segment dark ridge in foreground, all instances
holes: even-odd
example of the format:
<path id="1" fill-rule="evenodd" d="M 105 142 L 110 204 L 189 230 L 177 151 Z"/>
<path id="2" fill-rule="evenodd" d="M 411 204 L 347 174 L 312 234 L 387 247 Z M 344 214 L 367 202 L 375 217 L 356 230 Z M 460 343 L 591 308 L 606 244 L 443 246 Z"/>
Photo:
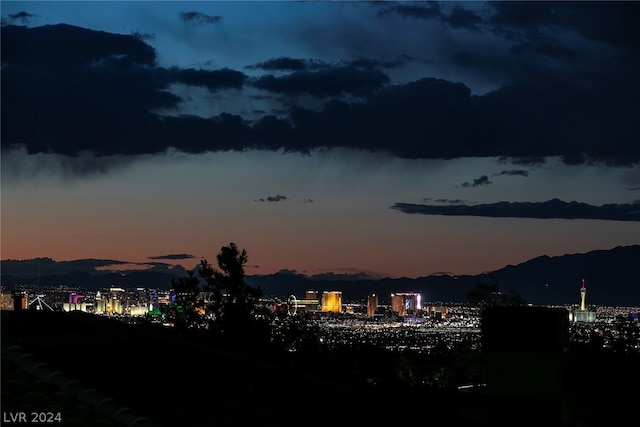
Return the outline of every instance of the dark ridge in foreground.
<path id="1" fill-rule="evenodd" d="M 62 418 L 81 418 L 82 426 L 101 425 L 135 425 L 119 422 L 116 416 L 126 408 L 128 414 L 136 414 L 143 418 L 138 425 L 167 426 L 300 426 L 301 418 L 313 423 L 322 420 L 329 420 L 331 425 L 342 426 L 375 423 L 383 406 L 415 404 L 428 397 L 434 410 L 448 404 L 446 393 L 437 394 L 426 391 L 419 396 L 406 395 L 396 390 L 372 389 L 346 378 L 343 369 L 330 360 L 314 360 L 307 366 L 296 362 L 296 355 L 281 353 L 251 342 L 218 340 L 204 332 L 180 332 L 157 325 L 129 325 L 116 320 L 78 312 L 60 313 L 25 310 L 26 311 L 2 311 L 3 411 L 17 411 L 26 401 L 16 403 L 19 391 L 3 381 L 9 378 L 29 384 L 42 384 L 37 391 L 47 399 L 61 399 L 66 392 L 66 404 L 60 403 Z M 49 373 L 55 371 L 75 381 L 71 390 L 60 390 L 36 375 L 40 371 Z M 99 401 L 82 402 L 89 389 L 109 399 L 111 410 L 99 405 Z M 40 400 L 34 399 L 31 409 L 41 412 Z M 16 359 L 32 360 L 31 365 L 20 367 Z M 80 402 L 85 407 L 85 412 L 76 409 Z M 97 420 L 106 420 L 109 424 L 98 424 Z M 443 411 L 436 419 L 445 419 Z M 23 391 L 25 397 L 33 389 Z"/>
<path id="2" fill-rule="evenodd" d="M 59 426 L 193 427 L 210 425 L 218 427 L 328 425 L 332 426 L 379 425 L 381 420 L 396 416 L 450 426 L 510 426 L 522 424 L 523 417 L 534 425 L 566 427 L 599 427 L 603 425 L 623 425 L 630 419 L 640 377 L 638 353 L 616 353 L 569 345 L 566 310 L 540 307 L 493 307 L 483 325 L 483 352 L 450 353 L 426 362 L 436 367 L 474 361 L 485 367 L 472 390 L 462 392 L 455 388 L 439 388 L 401 382 L 378 386 L 356 381 L 352 373 L 365 364 L 378 370 L 398 370 L 409 376 L 425 367 L 423 360 L 411 358 L 409 353 L 397 353 L 393 356 L 371 350 L 354 358 L 344 358 L 342 353 L 282 353 L 262 343 L 225 339 L 208 334 L 176 330 L 150 324 L 126 324 L 113 319 L 76 312 L 2 311 L 2 412 L 7 415 L 48 411 L 60 417 Z"/>

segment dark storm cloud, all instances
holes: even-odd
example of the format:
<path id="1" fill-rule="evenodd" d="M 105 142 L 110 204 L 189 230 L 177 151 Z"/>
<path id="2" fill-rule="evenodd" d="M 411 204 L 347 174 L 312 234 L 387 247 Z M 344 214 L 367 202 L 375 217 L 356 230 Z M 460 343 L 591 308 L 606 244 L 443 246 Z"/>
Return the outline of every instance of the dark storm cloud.
<path id="1" fill-rule="evenodd" d="M 611 102 L 618 96 L 621 105 L 627 103 L 624 86 L 634 81 L 631 76 L 640 72 L 640 29 L 637 24 L 640 13 L 640 2 L 505 2 L 488 2 L 490 13 L 486 17 L 484 28 L 512 43 L 510 52 L 524 65 L 502 65 L 510 70 L 512 82 L 533 81 L 543 81 L 560 77 L 565 80 L 561 83 L 568 87 L 587 82 L 595 89 L 604 88 L 604 92 L 593 96 L 594 105 Z M 585 49 L 590 42 L 592 55 Z M 531 54 L 538 54 L 538 60 Z M 638 91 L 635 84 L 633 91 Z"/>
<path id="2" fill-rule="evenodd" d="M 424 19 L 428 20 L 437 19 L 452 28 L 461 28 L 474 31 L 479 31 L 478 25 L 483 23 L 483 18 L 474 12 L 459 5 L 454 5 L 449 11 L 440 6 L 438 2 L 432 1 L 428 2 L 413 4 L 401 4 L 391 7 L 385 7 L 379 14 L 396 13 L 406 18 Z"/>
<path id="3" fill-rule="evenodd" d="M 472 139 L 460 138 L 462 132 L 466 134 L 468 125 L 472 126 L 477 117 L 472 111 L 476 108 L 470 103 L 470 91 L 465 85 L 429 78 L 403 85 L 387 86 L 370 95 L 364 102 L 356 102 L 350 103 L 338 100 L 327 103 L 323 110 L 316 112 L 300 107 L 293 110 L 291 116 L 296 132 L 303 134 L 306 142 L 312 146 L 349 147 L 375 151 L 388 151 L 395 155 L 408 158 L 418 158 L 428 156 L 435 158 L 454 158 L 466 152 L 471 155 L 477 149 Z"/>
<path id="4" fill-rule="evenodd" d="M 288 71 L 295 72 L 321 70 L 339 70 L 339 66 L 322 61 L 309 59 L 305 59 L 285 57 L 275 58 L 245 67 L 248 69 L 259 69 L 267 71 Z M 347 69 L 352 68 L 370 70 L 374 71 L 379 68 L 384 69 L 389 69 L 401 67 L 414 59 L 406 55 L 400 55 L 397 59 L 389 61 L 385 61 L 377 59 L 360 57 L 349 61 L 344 61 L 341 67 Z"/>
<path id="5" fill-rule="evenodd" d="M 511 52 L 515 53 L 534 52 L 553 57 L 575 58 L 577 56 L 574 50 L 565 47 L 554 43 L 539 43 L 535 44 L 529 43 L 521 43 L 512 47 Z"/>
<path id="6" fill-rule="evenodd" d="M 550 67 L 546 61 L 532 62 L 530 57 L 525 61 L 516 59 L 524 53 L 534 53 L 544 57 L 574 60 L 580 55 L 569 44 L 574 44 L 580 38 L 632 50 L 637 54 L 640 49 L 640 29 L 636 23 L 640 14 L 640 2 L 511 2 L 497 1 L 484 3 L 487 7 L 471 9 L 469 5 L 444 2 L 440 5 L 433 2 L 407 5 L 401 4 L 389 7 L 383 4 L 381 14 L 394 13 L 406 18 L 440 21 L 453 29 L 460 28 L 485 33 L 492 33 L 511 44 L 512 57 L 501 57 L 493 45 L 474 53 L 462 52 L 453 44 L 454 55 L 459 65 L 472 66 L 476 69 L 511 74 L 512 81 L 517 82 L 519 78 L 536 78 L 542 70 Z M 558 72 L 564 68 L 557 63 L 551 72 Z M 606 68 L 608 61 L 602 61 Z"/>
<path id="7" fill-rule="evenodd" d="M 315 148 L 343 147 L 388 153 L 403 158 L 449 159 L 463 157 L 497 157 L 517 165 L 541 165 L 547 157 L 557 156 L 569 164 L 605 162 L 618 165 L 631 165 L 640 162 L 640 102 L 640 85 L 637 76 L 640 71 L 640 57 L 633 41 L 637 30 L 623 23 L 630 40 L 622 38 L 618 30 L 606 30 L 585 12 L 568 6 L 572 14 L 556 17 L 548 11 L 555 6 L 514 2 L 508 6 L 499 3 L 486 12 L 481 23 L 467 13 L 467 27 L 490 28 L 510 43 L 502 55 L 491 60 L 491 49 L 451 50 L 459 65 L 473 72 L 506 69 L 511 83 L 483 95 L 474 95 L 466 84 L 428 77 L 395 85 L 381 69 L 390 69 L 410 60 L 406 55 L 393 62 L 364 57 L 332 64 L 312 59 L 276 58 L 251 66 L 255 70 L 271 71 L 275 74 L 250 77 L 233 69 L 205 70 L 157 67 L 155 50 L 136 35 L 119 35 L 64 25 L 32 28 L 2 25 L 2 152 L 22 146 L 30 153 L 53 153 L 76 156 L 88 153 L 105 156 L 164 153 L 171 149 L 188 153 L 228 150 L 262 149 L 307 152 Z M 204 87 L 213 93 L 228 88 L 238 90 L 238 104 L 250 85 L 254 96 L 272 95 L 279 105 L 250 121 L 232 110 L 207 117 L 180 115 L 181 97 L 170 91 L 174 84 Z M 540 32 L 548 25 L 570 29 L 592 39 L 617 46 L 611 55 L 598 59 L 598 67 L 575 66 L 585 59 L 561 40 Z M 450 19 L 456 6 L 419 5 L 384 5 L 380 6 L 411 17 Z M 621 11 L 602 13 L 606 23 Z M 532 15 L 516 13 L 518 6 L 532 10 Z M 249 97 L 244 111 L 257 110 Z M 303 103 L 310 94 L 316 101 L 312 107 Z M 557 61 L 558 67 L 542 68 L 547 61 Z M 626 13 L 634 13 L 638 6 L 624 6 Z M 545 61 L 530 58 L 532 52 L 544 56 Z M 172 111 L 172 116 L 160 116 L 157 111 Z"/>
<path id="8" fill-rule="evenodd" d="M 482 18 L 475 13 L 457 5 L 453 7 L 452 12 L 448 15 L 443 17 L 443 21 L 453 28 L 463 28 L 475 31 L 479 31 L 478 25 L 483 22 Z"/>
<path id="9" fill-rule="evenodd" d="M 397 13 L 406 18 L 406 17 L 424 19 L 442 18 L 443 15 L 439 4 L 433 0 L 420 5 L 412 4 L 399 4 L 390 8 L 385 5 L 385 9 L 378 13 L 383 14 L 393 12 Z"/>
<path id="10" fill-rule="evenodd" d="M 553 199 L 545 202 L 501 202 L 488 204 L 468 205 L 438 205 L 395 203 L 391 208 L 405 213 L 431 215 L 494 217 L 506 217 L 548 219 L 597 219 L 619 221 L 640 221 L 640 204 L 608 204 L 597 206 L 576 202 L 565 202 L 557 199 Z"/>
<path id="11" fill-rule="evenodd" d="M 10 25 L 2 25 L 2 65 L 16 65 L 28 67 L 42 67 L 38 72 L 42 73 L 42 78 L 53 68 L 89 67 L 91 63 L 112 56 L 124 56 L 130 61 L 136 63 L 150 65 L 154 63 L 156 54 L 154 49 L 136 37 L 89 30 L 65 24 L 59 24 L 32 28 Z"/>
<path id="12" fill-rule="evenodd" d="M 181 253 L 177 254 L 170 254 L 155 256 L 149 256 L 148 259 L 158 260 L 159 259 L 176 260 L 191 259 L 195 258 L 193 255 L 184 253 Z"/>
<path id="13" fill-rule="evenodd" d="M 180 15 L 181 20 L 186 23 L 190 23 L 198 25 L 209 24 L 216 24 L 222 21 L 224 19 L 220 16 L 213 16 L 204 14 L 200 12 L 191 11 L 189 12 L 181 12 Z"/>
<path id="14" fill-rule="evenodd" d="M 218 70 L 202 70 L 190 68 L 188 69 L 181 69 L 173 67 L 168 69 L 158 69 L 154 74 L 157 76 L 162 76 L 164 81 L 169 82 L 176 82 L 183 83 L 187 85 L 205 87 L 211 90 L 215 90 L 223 88 L 241 88 L 248 77 L 241 72 L 226 68 Z"/>
<path id="15" fill-rule="evenodd" d="M 527 177 L 529 174 L 529 172 L 525 170 L 504 170 L 502 171 L 494 174 L 491 176 L 505 176 L 503 175 L 512 176 L 522 176 Z"/>
<path id="16" fill-rule="evenodd" d="M 257 64 L 248 66 L 249 69 L 260 69 L 268 71 L 303 71 L 320 68 L 326 66 L 323 62 L 304 59 L 285 57 L 279 57 L 264 61 Z"/>
<path id="17" fill-rule="evenodd" d="M 469 187 L 486 186 L 492 184 L 492 181 L 490 181 L 487 175 L 483 175 L 478 178 L 474 179 L 472 183 L 466 182 L 465 182 L 459 185 L 462 187 Z"/>
<path id="18" fill-rule="evenodd" d="M 489 21 L 499 29 L 518 28 L 527 30 L 527 34 L 537 34 L 541 28 L 553 27 L 570 29 L 591 40 L 637 50 L 640 46 L 640 29 L 637 24 L 637 20 L 640 13 L 640 3 L 635 2 L 509 2 L 496 1 L 487 3 L 493 8 L 494 12 Z"/>
<path id="19" fill-rule="evenodd" d="M 358 58 L 348 62 L 349 66 L 353 67 L 369 69 L 375 69 L 379 68 L 384 69 L 391 69 L 398 68 L 404 66 L 408 62 L 416 60 L 405 54 L 406 55 L 399 55 L 397 59 L 390 61 L 385 61 L 369 58 Z"/>
<path id="20" fill-rule="evenodd" d="M 354 93 L 358 94 L 367 93 L 378 89 L 389 83 L 389 77 L 385 74 L 378 70 L 371 70 L 352 67 L 337 67 L 335 68 L 328 68 L 316 71 L 301 71 L 278 77 L 270 75 L 260 77 L 252 84 L 256 87 L 268 91 L 293 95 L 303 93 L 323 97 Z"/>
<path id="21" fill-rule="evenodd" d="M 241 87 L 245 78 L 242 73 L 226 69 L 210 71 L 155 67 L 155 51 L 135 36 L 121 36 L 64 25 L 57 25 L 31 29 L 13 26 L 2 26 L 3 49 L 2 110 L 2 149 L 6 150 L 15 145 L 24 145 L 29 153 L 54 153 L 72 155 L 88 152 L 103 155 L 160 153 L 172 146 L 180 147 L 184 136 L 193 136 L 194 129 L 201 131 L 195 139 L 203 144 L 203 135 L 215 136 L 226 131 L 227 123 L 226 117 L 208 120 L 195 120 L 188 118 L 181 120 L 162 119 L 151 112 L 156 109 L 175 108 L 181 99 L 167 90 L 171 82 L 206 87 L 210 90 Z M 186 147 L 197 146 L 193 151 L 201 153 L 200 145 L 186 141 Z"/>

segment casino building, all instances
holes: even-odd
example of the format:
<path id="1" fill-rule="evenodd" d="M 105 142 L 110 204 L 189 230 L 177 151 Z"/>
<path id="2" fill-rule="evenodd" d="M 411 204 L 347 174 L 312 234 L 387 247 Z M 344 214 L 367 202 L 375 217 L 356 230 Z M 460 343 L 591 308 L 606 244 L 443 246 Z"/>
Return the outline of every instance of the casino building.
<path id="1" fill-rule="evenodd" d="M 391 301 L 392 311 L 401 317 L 410 316 L 419 316 L 421 309 L 420 294 L 416 292 L 400 292 L 391 294 Z"/>
<path id="2" fill-rule="evenodd" d="M 341 313 L 342 309 L 342 291 L 324 291 L 322 295 L 321 311 L 324 312 Z"/>

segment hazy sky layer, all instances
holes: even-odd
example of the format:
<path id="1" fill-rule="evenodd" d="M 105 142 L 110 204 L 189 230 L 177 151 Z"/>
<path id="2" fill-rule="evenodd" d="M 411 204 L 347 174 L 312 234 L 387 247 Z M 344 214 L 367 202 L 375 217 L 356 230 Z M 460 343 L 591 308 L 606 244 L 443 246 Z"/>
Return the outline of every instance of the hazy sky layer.
<path id="1" fill-rule="evenodd" d="M 192 268 L 202 257 L 213 260 L 220 247 L 234 241 L 249 252 L 248 274 L 268 274 L 284 269 L 310 274 L 332 272 L 415 277 L 437 273 L 476 274 L 544 255 L 560 255 L 640 243 L 640 30 L 640 2 L 377 2 L 2 2 L 2 259 L 49 257 L 58 260 L 97 258 L 140 263 L 160 261 Z M 552 218 L 537 219 L 543 211 Z"/>

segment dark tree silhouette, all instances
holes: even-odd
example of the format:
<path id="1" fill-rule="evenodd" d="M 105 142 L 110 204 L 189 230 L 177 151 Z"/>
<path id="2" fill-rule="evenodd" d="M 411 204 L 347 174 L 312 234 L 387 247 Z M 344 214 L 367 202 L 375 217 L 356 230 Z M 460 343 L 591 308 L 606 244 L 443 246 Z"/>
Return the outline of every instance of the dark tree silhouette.
<path id="1" fill-rule="evenodd" d="M 185 306 L 195 306 L 197 303 L 198 296 L 200 292 L 199 285 L 200 280 L 195 275 L 195 271 L 189 271 L 187 277 L 181 277 L 176 279 L 172 279 L 171 284 L 176 296 L 176 303 Z"/>
<path id="2" fill-rule="evenodd" d="M 205 282 L 204 291 L 209 295 L 208 302 L 208 307 L 213 316 L 213 328 L 219 331 L 231 334 L 242 331 L 247 332 L 258 327 L 256 316 L 259 310 L 258 303 L 262 293 L 261 289 L 248 286 L 244 280 L 244 266 L 249 258 L 245 249 L 240 250 L 234 242 L 222 247 L 216 257 L 219 270 L 215 269 L 205 258 L 200 262 L 199 274 Z"/>
<path id="3" fill-rule="evenodd" d="M 518 292 L 511 288 L 509 293 L 504 293 L 500 290 L 496 280 L 493 279 L 492 283 L 478 283 L 475 288 L 467 293 L 467 298 L 471 304 L 483 309 L 488 307 L 500 305 L 519 306 L 526 304 Z"/>
<path id="4" fill-rule="evenodd" d="M 189 271 L 187 276 L 171 280 L 171 287 L 175 293 L 175 304 L 170 305 L 167 313 L 169 320 L 173 321 L 176 327 L 182 328 L 197 324 L 203 310 L 203 302 L 200 297 L 200 279 L 195 275 L 195 271 Z"/>

